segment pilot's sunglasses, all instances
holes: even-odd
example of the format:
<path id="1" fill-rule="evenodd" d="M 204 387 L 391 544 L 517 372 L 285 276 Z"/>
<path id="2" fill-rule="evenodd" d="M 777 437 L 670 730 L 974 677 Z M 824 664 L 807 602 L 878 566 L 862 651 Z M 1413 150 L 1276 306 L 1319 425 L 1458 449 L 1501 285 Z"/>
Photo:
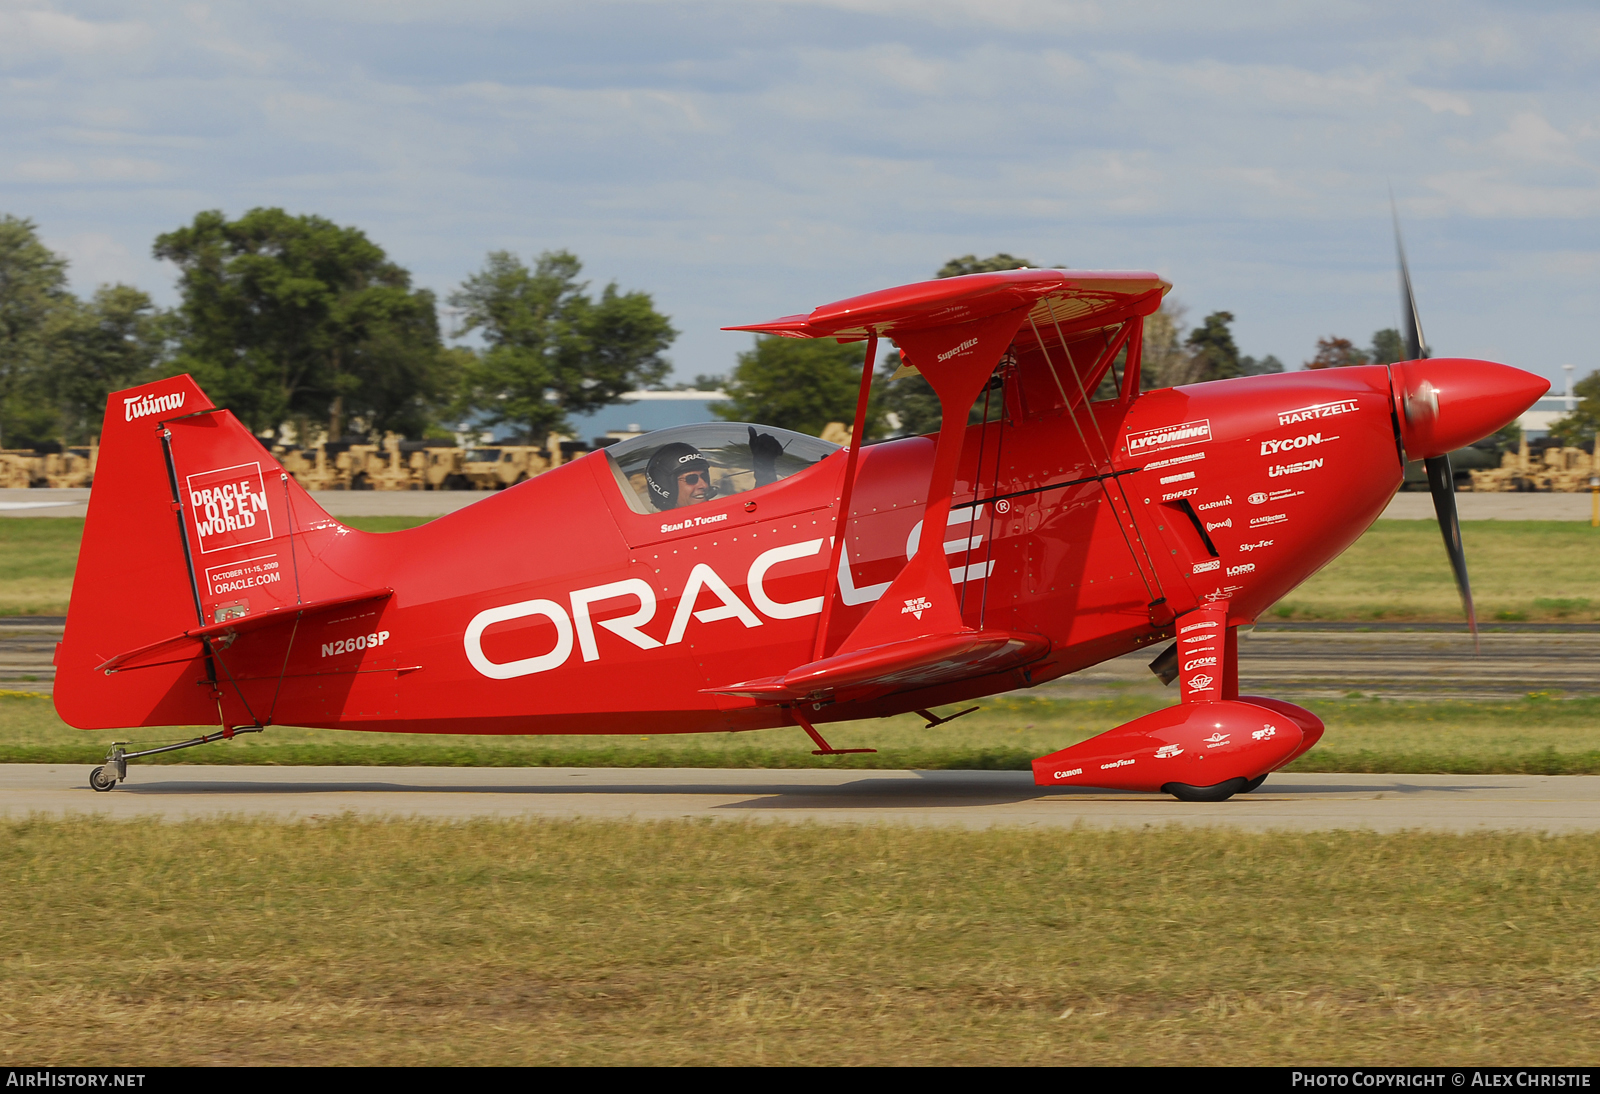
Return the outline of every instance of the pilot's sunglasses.
<path id="1" fill-rule="evenodd" d="M 696 472 L 689 472 L 678 476 L 684 485 L 693 486 L 704 484 L 709 485 L 709 477 L 706 473 Z"/>

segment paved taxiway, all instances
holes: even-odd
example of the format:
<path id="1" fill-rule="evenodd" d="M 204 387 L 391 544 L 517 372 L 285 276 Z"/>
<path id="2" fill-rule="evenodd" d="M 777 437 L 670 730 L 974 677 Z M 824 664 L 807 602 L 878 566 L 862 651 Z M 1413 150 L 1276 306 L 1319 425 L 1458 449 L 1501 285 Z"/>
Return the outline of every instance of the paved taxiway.
<path id="1" fill-rule="evenodd" d="M 1160 795 L 1034 787 L 1027 772 L 517 768 L 223 767 L 136 767 L 116 790 L 99 794 L 86 787 L 87 767 L 63 765 L 0 765 L 0 815 L 95 815 L 121 819 L 152 817 L 169 820 L 226 816 L 304 819 L 347 814 L 445 819 L 498 818 L 704 819 L 839 823 L 883 823 L 962 827 L 1143 827 L 1149 825 L 1229 825 L 1251 830 L 1328 830 L 1332 829 L 1567 832 L 1600 830 L 1600 778 L 1549 776 L 1344 775 L 1332 774 L 1273 775 L 1259 791 L 1217 804 L 1188 804 Z"/>

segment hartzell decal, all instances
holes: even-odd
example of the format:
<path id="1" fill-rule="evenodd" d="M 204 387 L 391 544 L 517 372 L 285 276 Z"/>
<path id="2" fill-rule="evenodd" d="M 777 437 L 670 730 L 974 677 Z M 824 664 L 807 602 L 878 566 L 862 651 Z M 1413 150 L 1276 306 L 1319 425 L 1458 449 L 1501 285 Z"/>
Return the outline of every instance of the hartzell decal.
<path id="1" fill-rule="evenodd" d="M 1209 418 L 1172 426 L 1129 433 L 1126 440 L 1126 450 L 1130 455 L 1177 446 L 1204 442 L 1212 440 Z"/>
<path id="2" fill-rule="evenodd" d="M 1316 404 L 1279 413 L 1277 417 L 1280 426 L 1292 425 L 1304 421 L 1315 420 L 1355 412 L 1358 404 L 1352 399 Z"/>
<path id="3" fill-rule="evenodd" d="M 123 399 L 125 420 L 130 422 L 136 419 L 179 409 L 184 405 L 186 394 L 183 390 L 169 394 L 157 395 L 147 394 L 135 397 L 127 397 Z"/>
<path id="4" fill-rule="evenodd" d="M 1151 471 L 1206 459 L 1206 452 L 1196 452 L 1153 462 L 1144 466 L 1142 470 Z"/>
<path id="5" fill-rule="evenodd" d="M 1196 495 L 1199 491 L 1198 487 L 1191 488 L 1179 491 L 1166 493 L 1162 495 L 1162 502 L 1171 501 Z"/>
<path id="6" fill-rule="evenodd" d="M 1268 468 L 1268 477 L 1279 477 L 1321 468 L 1326 464 L 1323 458 L 1316 459 L 1281 465 L 1274 465 Z"/>
<path id="7" fill-rule="evenodd" d="M 1226 495 L 1223 499 L 1202 503 L 1196 506 L 1197 511 L 1203 511 L 1233 505 L 1231 495 Z"/>
<path id="8" fill-rule="evenodd" d="M 1261 442 L 1260 455 L 1270 455 L 1313 446 L 1340 439 L 1336 436 L 1324 438 L 1319 432 L 1286 439 L 1265 440 Z"/>

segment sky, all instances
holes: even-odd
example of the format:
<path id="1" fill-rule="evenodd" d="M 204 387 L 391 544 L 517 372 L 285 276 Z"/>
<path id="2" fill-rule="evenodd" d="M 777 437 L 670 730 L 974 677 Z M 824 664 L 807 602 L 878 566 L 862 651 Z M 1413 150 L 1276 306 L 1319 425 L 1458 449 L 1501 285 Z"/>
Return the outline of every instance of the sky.
<path id="1" fill-rule="evenodd" d="M 1330 333 L 1361 343 L 1399 321 L 1389 192 L 1399 208 L 1425 333 L 1436 354 L 1497 359 L 1555 378 L 1595 369 L 1594 305 L 1600 284 L 1600 6 L 1579 3 L 1091 2 L 1024 0 L 796 0 L 792 2 L 387 2 L 113 3 L 0 0 L 0 212 L 32 219 L 48 244 L 68 257 L 77 291 L 120 280 L 175 303 L 174 269 L 150 256 L 153 239 L 207 211 L 276 206 L 358 227 L 443 300 L 495 250 L 574 252 L 593 285 L 649 292 L 682 333 L 670 352 L 680 378 L 727 372 L 750 337 L 717 328 L 776 317 L 877 288 L 926 279 L 953 255 L 1008 252 L 1047 266 L 1154 270 L 1170 281 L 1191 325 L 1213 310 L 1230 310 L 1241 351 L 1299 366 Z"/>

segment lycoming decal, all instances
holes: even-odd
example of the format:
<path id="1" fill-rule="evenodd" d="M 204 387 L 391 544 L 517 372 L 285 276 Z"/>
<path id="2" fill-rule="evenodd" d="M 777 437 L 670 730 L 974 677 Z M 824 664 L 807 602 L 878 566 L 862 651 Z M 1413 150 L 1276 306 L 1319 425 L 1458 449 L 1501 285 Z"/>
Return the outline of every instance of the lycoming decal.
<path id="1" fill-rule="evenodd" d="M 1192 568 L 1192 573 L 1195 574 L 1218 570 L 1221 564 L 1220 560 L 1215 559 L 1194 564 Z"/>
<path id="2" fill-rule="evenodd" d="M 1267 515 L 1252 518 L 1250 522 L 1250 527 L 1265 526 L 1283 522 L 1287 520 L 1287 515 L 1283 513 Z"/>
<path id="3" fill-rule="evenodd" d="M 1184 490 L 1162 494 L 1162 500 L 1165 502 L 1193 496 L 1197 494 L 1199 489 L 1198 486 Z"/>
<path id="4" fill-rule="evenodd" d="M 1161 485 L 1165 485 L 1176 482 L 1196 479 L 1196 474 L 1192 471 L 1188 471 L 1161 477 L 1159 481 Z"/>
<path id="5" fill-rule="evenodd" d="M 1325 438 L 1319 433 L 1314 433 L 1287 439 L 1267 440 L 1261 442 L 1260 455 L 1270 455 L 1285 451 L 1319 445 L 1325 441 L 1332 441 L 1340 439 L 1336 436 Z"/>
<path id="6" fill-rule="evenodd" d="M 1338 401 L 1316 404 L 1279 413 L 1277 417 L 1280 426 L 1295 424 L 1302 421 L 1319 419 L 1357 411 L 1357 403 L 1353 400 Z"/>
<path id="7" fill-rule="evenodd" d="M 1141 431 L 1128 434 L 1126 442 L 1126 451 L 1131 454 L 1212 440 L 1209 418 L 1173 426 Z"/>
<path id="8" fill-rule="evenodd" d="M 1197 511 L 1203 511 L 1233 505 L 1231 495 L 1226 495 L 1223 499 L 1202 503 L 1196 506 Z"/>
<path id="9" fill-rule="evenodd" d="M 1302 472 L 1323 467 L 1325 462 L 1323 458 L 1318 458 L 1284 465 L 1274 465 L 1268 468 L 1268 477 L 1279 477 Z"/>
<path id="10" fill-rule="evenodd" d="M 1160 460 L 1151 463 L 1144 466 L 1143 470 L 1150 471 L 1206 459 L 1206 452 L 1197 452 Z"/>
<path id="11" fill-rule="evenodd" d="M 181 409 L 187 393 L 181 391 L 163 395 L 145 395 L 123 399 L 125 422 L 156 414 Z"/>

